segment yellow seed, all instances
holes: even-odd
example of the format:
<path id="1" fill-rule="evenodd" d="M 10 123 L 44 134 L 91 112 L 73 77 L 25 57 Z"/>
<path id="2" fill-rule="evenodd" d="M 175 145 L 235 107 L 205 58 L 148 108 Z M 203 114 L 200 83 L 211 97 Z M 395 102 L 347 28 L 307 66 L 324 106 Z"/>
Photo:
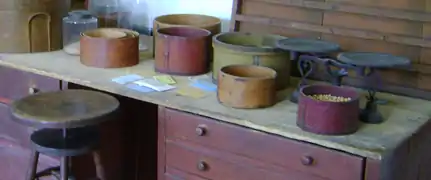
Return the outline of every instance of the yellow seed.
<path id="1" fill-rule="evenodd" d="M 322 101 L 333 102 L 346 102 L 351 101 L 351 98 L 348 97 L 334 96 L 330 94 L 312 94 L 314 95 L 309 95 L 307 96 L 316 100 Z"/>

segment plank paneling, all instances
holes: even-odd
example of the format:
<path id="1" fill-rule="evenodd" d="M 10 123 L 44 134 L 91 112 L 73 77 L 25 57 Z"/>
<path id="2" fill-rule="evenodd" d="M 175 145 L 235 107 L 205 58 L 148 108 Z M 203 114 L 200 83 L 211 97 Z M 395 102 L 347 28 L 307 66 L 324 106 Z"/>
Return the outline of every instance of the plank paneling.
<path id="1" fill-rule="evenodd" d="M 286 19 L 294 21 L 298 21 L 321 25 L 323 16 L 323 11 L 313 10 L 305 8 L 301 8 L 285 6 L 278 6 L 280 5 L 256 1 L 251 1 L 244 4 L 241 11 L 243 15 L 267 16 L 275 18 Z"/>
<path id="2" fill-rule="evenodd" d="M 423 96 L 423 90 L 430 91 L 424 98 L 431 98 L 431 4 L 431 0 L 235 0 L 239 3 L 238 10 L 233 12 L 232 17 L 233 31 L 268 33 L 278 34 L 290 37 L 303 37 L 323 39 L 339 43 L 344 51 L 358 51 L 381 52 L 408 57 L 412 60 L 413 64 L 411 68 L 392 70 L 383 70 L 379 71 L 382 77 L 382 84 L 387 84 L 387 88 L 383 87 L 382 90 L 391 92 L 406 89 L 418 89 Z M 364 84 L 362 78 L 353 76 L 355 84 Z M 393 92 L 397 94 L 406 92 Z M 321 74 L 316 76 L 322 77 Z"/>
<path id="3" fill-rule="evenodd" d="M 344 51 L 351 51 L 374 52 L 381 52 L 408 57 L 414 62 L 418 62 L 420 57 L 421 48 L 414 46 L 410 46 L 393 43 L 377 40 L 372 40 L 360 38 L 347 37 L 330 35 L 323 35 L 322 39 L 339 43 Z"/>
<path id="4" fill-rule="evenodd" d="M 323 25 L 328 26 L 335 26 L 347 28 L 354 28 L 369 31 L 374 31 L 382 33 L 388 33 L 402 35 L 420 37 L 422 36 L 422 32 L 423 24 L 420 22 L 411 21 L 394 19 L 390 18 L 376 18 L 373 16 L 353 14 L 351 13 L 327 12 L 324 15 Z"/>
<path id="5" fill-rule="evenodd" d="M 401 9 L 410 10 L 423 11 L 425 6 L 425 1 L 423 0 L 326 0 L 329 2 L 338 2 L 351 3 L 356 5 L 367 6 L 377 7 L 386 8 Z"/>
<path id="6" fill-rule="evenodd" d="M 427 64 L 427 65 L 431 64 L 431 48 L 423 48 L 421 54 L 420 63 L 423 64 Z M 422 37 L 427 40 L 431 40 L 431 23 L 423 23 Z M 426 6 L 425 4 L 426 11 L 431 12 L 431 0 L 425 0 L 426 2 Z"/>
<path id="7" fill-rule="evenodd" d="M 260 24 L 254 23 L 250 23 L 246 22 L 248 23 L 241 23 L 239 27 L 239 29 L 249 29 L 251 30 L 247 32 L 260 33 L 269 33 L 282 35 L 288 37 L 308 37 L 319 38 L 321 35 L 321 33 L 311 32 L 292 29 L 286 29 L 282 27 L 276 26 L 263 26 Z"/>

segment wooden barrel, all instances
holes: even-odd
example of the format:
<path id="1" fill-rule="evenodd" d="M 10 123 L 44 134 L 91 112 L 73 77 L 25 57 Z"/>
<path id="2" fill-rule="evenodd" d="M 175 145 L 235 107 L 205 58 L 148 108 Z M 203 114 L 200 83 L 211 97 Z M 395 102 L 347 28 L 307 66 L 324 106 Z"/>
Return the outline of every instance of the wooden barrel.
<path id="1" fill-rule="evenodd" d="M 153 32 L 153 33 L 157 33 L 157 29 L 161 28 L 174 27 L 195 27 L 205 29 L 211 31 L 212 35 L 214 35 L 220 33 L 221 29 L 221 20 L 218 18 L 212 16 L 193 14 L 171 14 L 169 15 L 165 15 L 156 17 L 154 21 Z"/>
<path id="2" fill-rule="evenodd" d="M 230 65 L 222 68 L 219 73 L 217 96 L 218 101 L 222 104 L 229 107 L 246 109 L 263 108 L 271 106 L 276 103 L 276 80 L 277 73 L 273 69 L 265 67 L 249 65 Z"/>
<path id="3" fill-rule="evenodd" d="M 300 95 L 298 104 L 297 125 L 302 129 L 306 131 L 318 134 L 335 135 L 342 135 L 354 133 L 358 130 L 360 123 L 359 119 L 360 115 L 359 98 L 359 94 L 356 90 L 352 88 L 327 85 L 311 85 L 303 87 L 300 91 Z M 333 97 L 328 97 L 329 95 Z"/>
<path id="4" fill-rule="evenodd" d="M 209 49 L 207 46 L 211 32 L 207 30 L 199 28 L 183 27 L 170 27 L 158 29 L 158 35 L 156 36 L 155 57 L 155 69 L 157 72 L 177 75 L 200 75 L 209 71 L 208 60 L 208 55 L 207 53 Z"/>
<path id="5" fill-rule="evenodd" d="M 42 52 L 62 49 L 62 18 L 67 15 L 70 7 L 70 0 L 55 0 L 51 1 L 37 0 L 2 0 L 0 3 L 0 43 L 0 53 L 15 53 Z"/>
<path id="6" fill-rule="evenodd" d="M 118 68 L 127 67 L 135 65 L 139 63 L 139 33 L 130 30 L 117 28 L 100 28 L 98 29 L 90 30 L 83 33 L 82 34 L 80 42 L 80 59 L 81 63 L 87 66 L 102 68 Z"/>
<path id="7" fill-rule="evenodd" d="M 221 31 L 221 19 L 212 16 L 193 14 L 171 14 L 169 15 L 165 15 L 156 17 L 153 22 L 153 33 L 154 37 L 157 37 L 157 29 L 171 27 L 193 27 L 205 29 L 211 32 L 211 37 L 216 34 L 220 33 Z M 212 61 L 212 54 L 211 41 L 209 41 L 208 46 L 210 50 L 208 56 L 211 60 L 209 61 Z"/>
<path id="8" fill-rule="evenodd" d="M 281 39 L 285 39 L 286 37 L 275 35 L 254 34 L 237 32 L 228 32 L 216 35 L 213 37 L 214 59 L 212 71 L 214 72 L 212 76 L 215 82 L 218 76 L 218 72 L 222 67 L 235 64 L 252 65 L 262 66 L 271 68 L 277 71 L 277 89 L 284 89 L 289 85 L 290 79 L 290 70 L 291 62 L 289 59 L 290 55 L 289 52 L 283 51 L 275 47 L 276 42 Z"/>

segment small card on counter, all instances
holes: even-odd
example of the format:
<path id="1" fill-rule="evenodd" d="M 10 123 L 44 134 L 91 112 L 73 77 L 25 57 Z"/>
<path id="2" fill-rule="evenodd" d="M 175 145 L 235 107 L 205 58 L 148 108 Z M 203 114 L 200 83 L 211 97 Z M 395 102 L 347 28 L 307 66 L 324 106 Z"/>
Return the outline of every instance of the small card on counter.
<path id="1" fill-rule="evenodd" d="M 217 85 L 215 85 L 212 81 L 208 79 L 203 79 L 204 78 L 200 79 L 192 79 L 191 86 L 207 91 L 214 92 L 212 91 L 217 91 Z"/>
<path id="2" fill-rule="evenodd" d="M 118 77 L 112 79 L 113 82 L 124 85 L 125 84 L 126 84 L 142 79 L 143 79 L 145 78 L 139 75 L 133 74 L 129 74 L 131 75 L 127 75 Z"/>
<path id="3" fill-rule="evenodd" d="M 145 93 L 151 92 L 155 92 L 156 91 L 152 89 L 144 86 L 140 86 L 136 84 L 132 83 L 128 84 L 127 83 L 126 87 L 133 90 Z"/>
<path id="4" fill-rule="evenodd" d="M 203 91 L 197 88 L 189 87 L 183 87 L 185 88 L 181 88 L 176 91 L 177 94 L 183 96 L 195 98 L 197 99 L 205 97 L 207 94 Z"/>
<path id="5" fill-rule="evenodd" d="M 166 84 L 171 85 L 176 84 L 176 82 L 173 78 L 172 76 L 166 75 L 160 75 L 158 76 L 154 76 L 153 78 L 158 81 Z"/>
<path id="6" fill-rule="evenodd" d="M 175 88 L 177 87 L 169 85 L 158 81 L 158 80 L 151 78 L 144 78 L 144 79 L 132 82 L 135 84 L 153 89 L 160 92 L 167 91 Z"/>

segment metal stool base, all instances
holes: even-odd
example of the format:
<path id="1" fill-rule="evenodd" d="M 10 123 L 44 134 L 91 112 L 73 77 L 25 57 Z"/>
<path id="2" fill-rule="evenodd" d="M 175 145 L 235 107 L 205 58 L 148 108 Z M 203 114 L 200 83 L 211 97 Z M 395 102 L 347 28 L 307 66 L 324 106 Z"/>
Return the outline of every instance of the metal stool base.
<path id="1" fill-rule="evenodd" d="M 56 166 L 58 167 L 52 167 L 39 172 L 36 174 L 34 179 L 36 179 L 36 180 L 43 177 L 54 177 L 59 180 L 61 180 L 61 177 L 60 166 Z M 76 178 L 72 175 L 68 175 L 67 180 L 76 180 Z"/>
<path id="2" fill-rule="evenodd" d="M 26 180 L 38 180 L 39 178 L 48 176 L 55 177 L 59 180 L 75 180 L 74 176 L 70 173 L 70 157 L 93 153 L 93 158 L 96 168 L 98 179 L 105 180 L 104 170 L 101 166 L 100 155 L 95 149 L 99 140 L 99 133 L 97 128 L 93 127 L 83 127 L 85 128 L 61 129 L 42 129 L 34 132 L 31 136 L 31 140 L 35 148 L 31 158 L 31 166 L 27 174 Z M 40 152 L 42 154 L 53 156 L 61 156 L 61 162 L 59 167 L 55 167 L 49 168 L 40 172 L 36 172 Z"/>
<path id="3" fill-rule="evenodd" d="M 83 128 L 63 129 L 42 129 L 34 132 L 31 136 L 31 141 L 38 152 L 48 155 L 53 156 L 77 156 L 89 153 L 97 147 L 99 139 L 99 134 L 97 129 L 92 127 L 87 127 Z"/>

